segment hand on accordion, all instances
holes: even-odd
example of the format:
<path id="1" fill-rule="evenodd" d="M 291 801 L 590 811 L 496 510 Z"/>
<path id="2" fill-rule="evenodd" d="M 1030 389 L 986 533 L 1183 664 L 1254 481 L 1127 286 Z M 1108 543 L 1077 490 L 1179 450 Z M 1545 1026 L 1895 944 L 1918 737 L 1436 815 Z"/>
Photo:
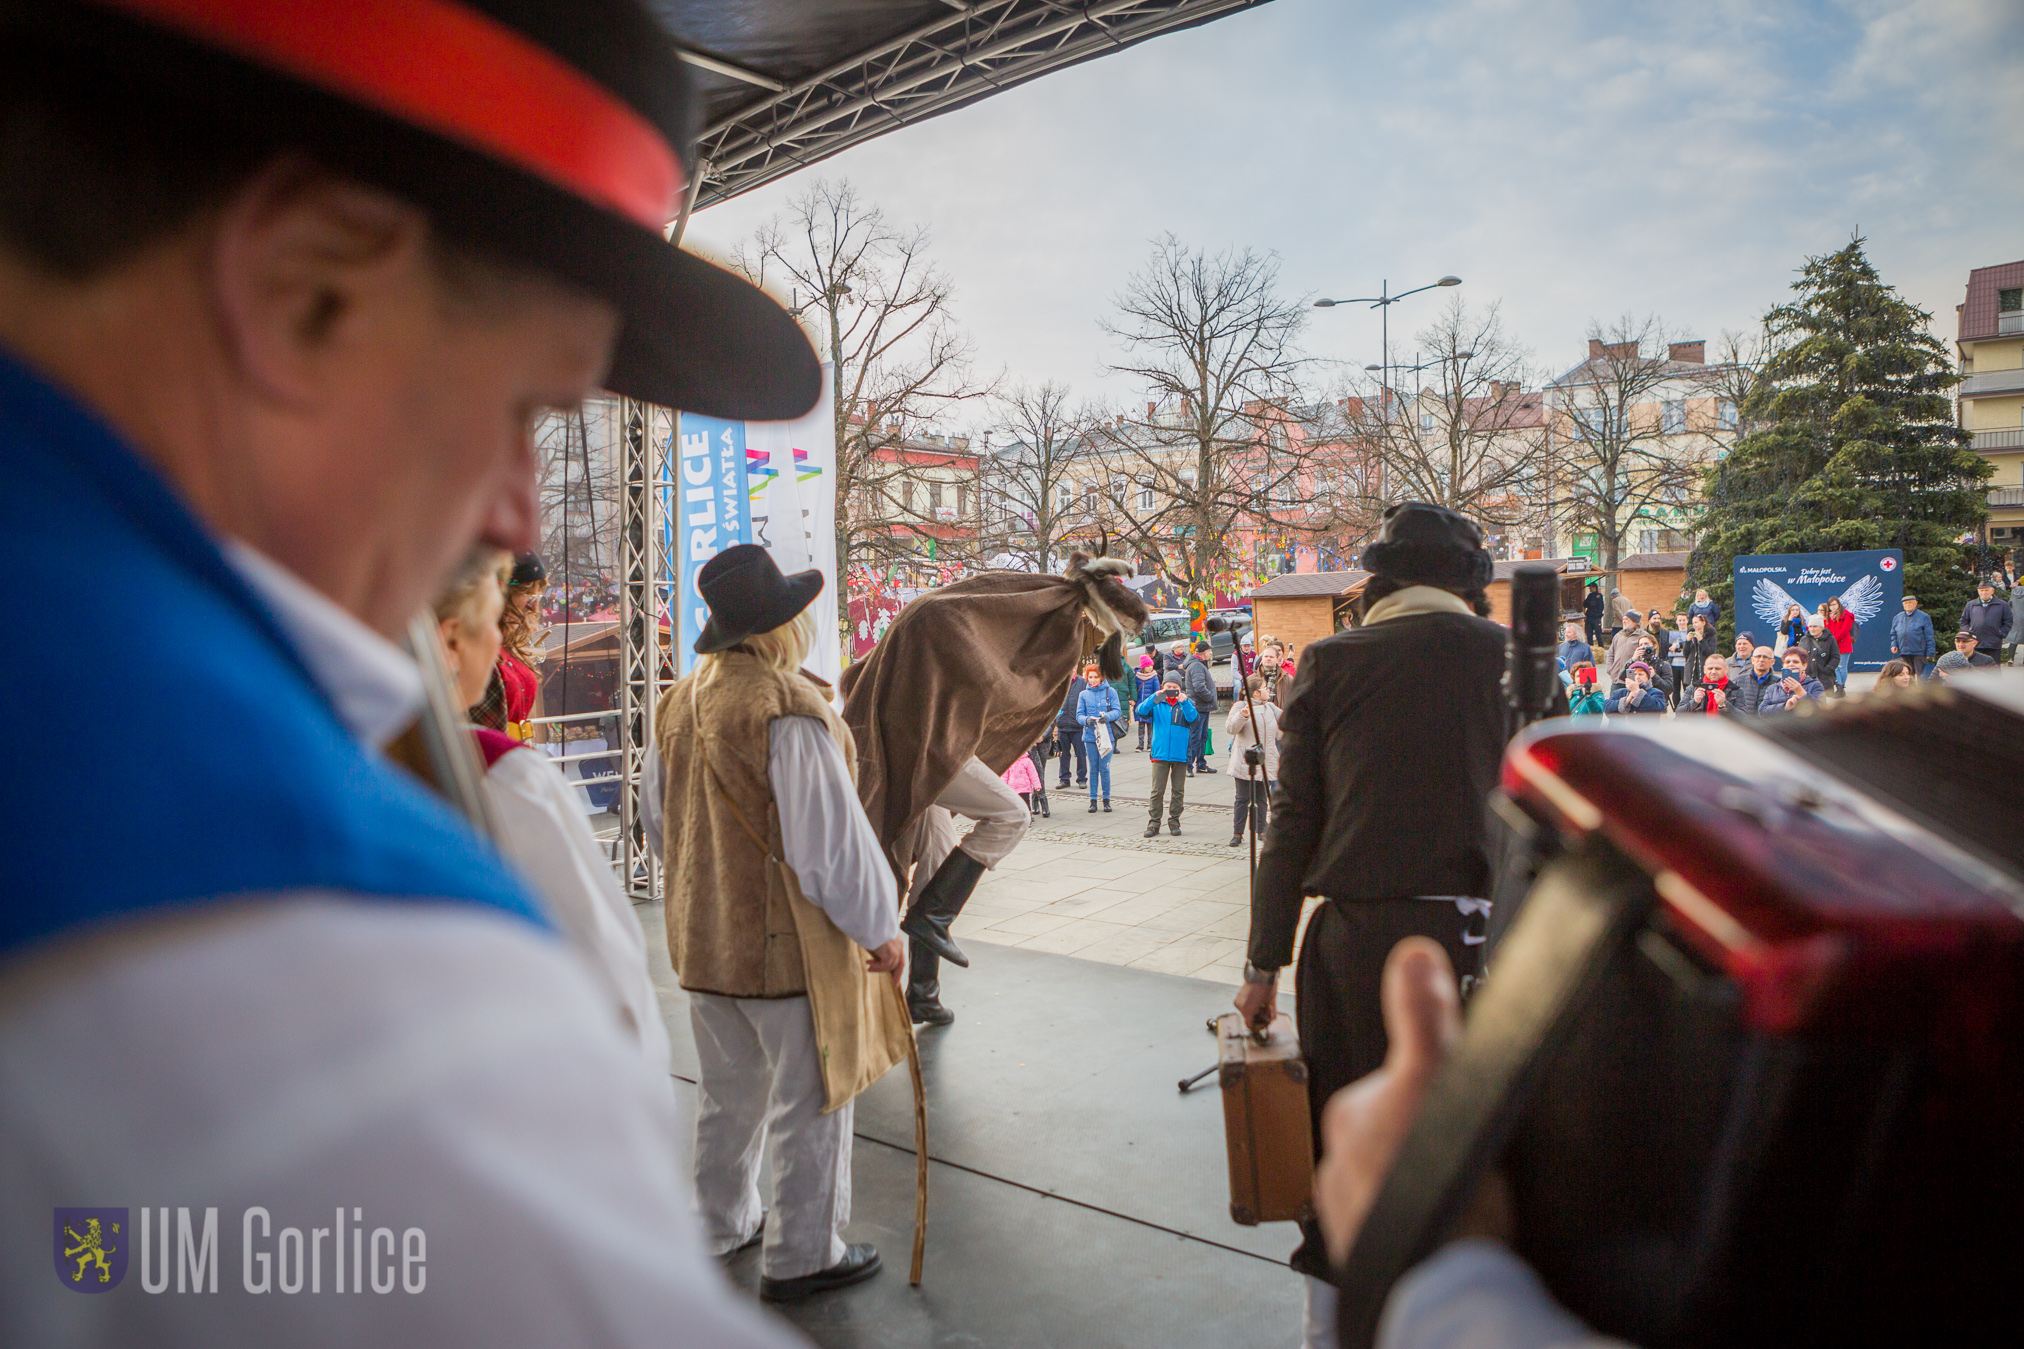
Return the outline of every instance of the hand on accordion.
<path id="1" fill-rule="evenodd" d="M 1393 947 L 1382 975 L 1381 1000 L 1388 1043 L 1387 1059 L 1381 1068 L 1336 1093 L 1326 1106 L 1323 1121 L 1323 1155 L 1315 1176 L 1315 1205 L 1333 1264 L 1342 1266 L 1433 1080 L 1461 1034 L 1460 1000 L 1454 972 L 1444 948 L 1424 937 L 1409 937 Z M 1509 1231 L 1509 1207 L 1500 1176 L 1492 1175 L 1465 1214 L 1457 1234 L 1503 1238 Z"/>

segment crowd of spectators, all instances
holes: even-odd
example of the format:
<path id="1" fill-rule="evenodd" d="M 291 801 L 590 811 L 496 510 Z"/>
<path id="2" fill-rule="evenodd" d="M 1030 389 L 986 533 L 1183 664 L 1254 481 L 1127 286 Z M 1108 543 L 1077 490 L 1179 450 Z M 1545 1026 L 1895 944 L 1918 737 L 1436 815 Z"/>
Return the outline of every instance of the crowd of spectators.
<path id="1" fill-rule="evenodd" d="M 1786 715 L 1807 704 L 1846 696 L 1858 622 L 1834 597 L 1815 612 L 1792 604 L 1763 644 L 1752 631 L 1737 631 L 1731 652 L 1723 652 L 1718 634 L 1721 612 L 1705 590 L 1697 591 L 1692 605 L 1666 619 L 1657 612 L 1639 612 L 1614 590 L 1606 600 L 1592 584 L 1580 619 L 1568 620 L 1556 655 L 1573 717 L 1643 714 L 1749 717 Z M 1890 623 L 1891 660 L 1880 672 L 1875 690 L 1882 693 L 2013 659 L 2024 664 L 2024 650 L 2013 644 L 2014 616 L 2010 602 L 1996 597 L 1996 583 L 1985 580 L 1965 610 L 1944 654 L 1931 618 L 1914 595 L 1906 595 Z M 1614 616 L 1614 627 L 1604 627 L 1604 614 Z"/>
<path id="2" fill-rule="evenodd" d="M 614 619 L 618 608 L 619 590 L 617 580 L 601 576 L 592 576 L 560 585 L 552 581 L 541 599 L 541 617 L 549 625 Z"/>

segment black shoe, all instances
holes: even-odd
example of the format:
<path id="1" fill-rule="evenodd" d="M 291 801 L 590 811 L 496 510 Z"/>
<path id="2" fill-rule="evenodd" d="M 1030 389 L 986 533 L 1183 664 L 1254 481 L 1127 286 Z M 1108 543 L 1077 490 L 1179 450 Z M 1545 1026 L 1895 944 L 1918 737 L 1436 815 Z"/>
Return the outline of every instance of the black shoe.
<path id="1" fill-rule="evenodd" d="M 1213 767 L 1204 764 L 1194 771 L 1204 774 L 1213 774 L 1217 772 Z"/>
<path id="2" fill-rule="evenodd" d="M 1040 814 L 1042 818 L 1051 818 L 1051 815 L 1048 804 L 1043 800 L 1040 809 Z"/>
<path id="3" fill-rule="evenodd" d="M 1058 790 L 1066 790 L 1072 785 L 1067 779 L 1063 779 L 1058 782 L 1057 787 Z"/>
<path id="4" fill-rule="evenodd" d="M 1146 829 L 1143 836 L 1146 838 L 1155 838 L 1158 834 L 1158 827 L 1156 824 Z"/>
<path id="5" fill-rule="evenodd" d="M 1179 836 L 1181 832 L 1178 822 L 1170 825 L 1169 833 L 1174 836 Z"/>
<path id="6" fill-rule="evenodd" d="M 937 955 L 961 967 L 968 967 L 969 961 L 950 936 L 950 926 L 959 915 L 985 872 L 985 866 L 958 847 L 952 851 L 917 897 L 902 920 L 901 931 L 920 941 Z"/>
<path id="7" fill-rule="evenodd" d="M 1231 838 L 1228 846 L 1235 848 L 1243 846 L 1244 837 L 1241 833 Z"/>
<path id="8" fill-rule="evenodd" d="M 770 1302 L 795 1302 L 861 1282 L 875 1275 L 881 1269 L 881 1260 L 875 1248 L 868 1244 L 853 1244 L 847 1247 L 844 1258 L 836 1265 L 809 1275 L 786 1279 L 760 1278 L 760 1298 Z"/>
<path id="9" fill-rule="evenodd" d="M 1103 799 L 1101 808 L 1103 813 L 1111 813 L 1112 809 L 1109 798 Z"/>
<path id="10" fill-rule="evenodd" d="M 952 1024 L 956 1019 L 955 1014 L 934 998 L 916 1000 L 910 998 L 908 1003 L 911 1021 L 915 1024 L 923 1024 L 933 1026 L 944 1026 Z"/>
<path id="11" fill-rule="evenodd" d="M 1089 813 L 1097 813 L 1099 808 L 1096 798 L 1091 798 L 1089 802 Z"/>

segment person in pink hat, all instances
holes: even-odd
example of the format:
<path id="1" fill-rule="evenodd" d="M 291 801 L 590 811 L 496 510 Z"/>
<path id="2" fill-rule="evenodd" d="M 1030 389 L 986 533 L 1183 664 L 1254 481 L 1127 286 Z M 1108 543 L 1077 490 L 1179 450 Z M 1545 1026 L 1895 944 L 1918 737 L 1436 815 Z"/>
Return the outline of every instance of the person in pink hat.
<path id="1" fill-rule="evenodd" d="M 1141 707 L 1159 691 L 1160 681 L 1152 656 L 1149 654 L 1141 657 L 1134 678 L 1134 695 L 1132 702 L 1134 709 Z M 1149 717 L 1135 716 L 1137 731 L 1137 747 L 1141 752 L 1148 749 L 1152 732 L 1152 724 Z"/>

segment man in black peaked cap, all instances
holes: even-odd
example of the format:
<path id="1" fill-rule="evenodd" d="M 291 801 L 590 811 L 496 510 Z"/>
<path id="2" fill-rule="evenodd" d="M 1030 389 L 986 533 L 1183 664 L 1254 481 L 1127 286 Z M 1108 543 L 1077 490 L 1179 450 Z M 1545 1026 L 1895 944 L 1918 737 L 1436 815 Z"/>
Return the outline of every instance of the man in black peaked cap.
<path id="1" fill-rule="evenodd" d="M 1446 507 L 1410 501 L 1389 507 L 1362 564 L 1374 574 L 1365 587 L 1361 624 L 1306 646 L 1282 726 L 1279 790 L 1254 882 L 1247 967 L 1236 1005 L 1255 1026 L 1275 1014 L 1279 971 L 1290 961 L 1305 896 L 1322 895 L 1301 945 L 1296 1009 L 1319 1153 L 1321 1111 L 1335 1091 L 1381 1066 L 1387 1045 L 1379 999 L 1381 977 L 1390 949 L 1406 936 L 1422 935 L 1442 944 L 1459 974 L 1475 973 L 1488 910 L 1489 870 L 1483 817 L 1505 745 L 1508 719 L 1499 686 L 1507 661 L 1507 632 L 1485 616 L 1492 562 L 1475 525 Z M 1291 1263 L 1308 1277 L 1308 1327 L 1313 1343 L 1333 1344 L 1335 1313 L 1323 1241 L 1310 1221 Z"/>

